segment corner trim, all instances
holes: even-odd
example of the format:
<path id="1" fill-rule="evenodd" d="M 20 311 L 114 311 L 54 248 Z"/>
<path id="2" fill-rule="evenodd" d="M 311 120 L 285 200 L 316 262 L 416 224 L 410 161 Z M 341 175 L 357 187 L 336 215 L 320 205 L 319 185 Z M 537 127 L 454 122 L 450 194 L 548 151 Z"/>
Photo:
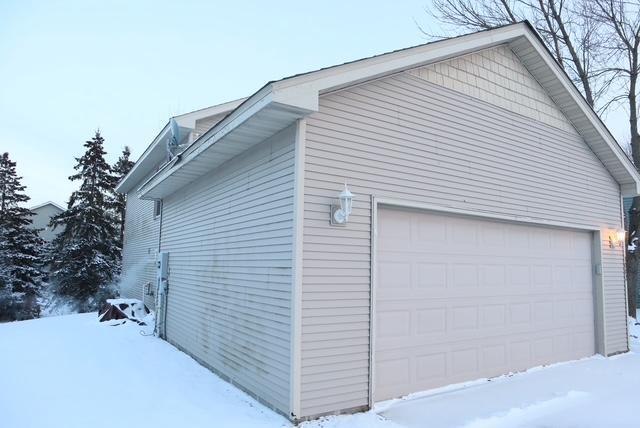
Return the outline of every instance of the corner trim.
<path id="1" fill-rule="evenodd" d="M 289 419 L 298 420 L 301 408 L 301 350 L 302 328 L 301 324 L 302 310 L 303 248 L 304 214 L 304 179 L 305 165 L 306 119 L 299 119 L 296 124 L 295 145 L 294 176 L 293 224 L 292 270 L 291 314 L 291 340 L 290 405 Z"/>
<path id="2" fill-rule="evenodd" d="M 604 356 L 608 356 L 607 345 L 607 335 L 605 306 L 605 300 L 606 294 L 604 291 L 604 272 L 601 266 L 601 271 L 599 275 L 595 272 L 592 272 L 593 278 L 594 306 L 594 316 L 595 342 L 596 352 Z M 592 266 L 602 265 L 602 250 L 603 236 L 602 231 L 598 230 L 593 232 L 592 253 Z"/>
<path id="3" fill-rule="evenodd" d="M 376 273 L 377 235 L 377 227 L 378 199 L 372 195 L 371 198 L 371 244 L 370 267 L 370 317 L 369 358 L 369 392 L 368 405 L 370 409 L 374 407 L 375 384 L 374 379 L 375 369 L 375 347 L 376 327 L 375 318 L 376 286 L 377 277 Z"/>

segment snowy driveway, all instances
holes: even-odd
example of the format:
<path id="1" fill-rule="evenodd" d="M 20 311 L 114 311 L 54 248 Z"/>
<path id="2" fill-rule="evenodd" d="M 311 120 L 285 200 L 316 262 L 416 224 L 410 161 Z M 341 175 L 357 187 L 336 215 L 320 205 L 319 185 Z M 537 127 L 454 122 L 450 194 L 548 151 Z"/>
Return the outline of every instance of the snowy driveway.
<path id="1" fill-rule="evenodd" d="M 640 381 L 640 358 L 636 355 L 625 355 L 608 359 L 596 357 L 576 362 L 555 365 L 547 368 L 535 369 L 523 374 L 475 383 L 464 388 L 433 394 L 427 397 L 398 401 L 380 414 L 402 426 L 435 428 L 456 427 L 474 428 L 489 427 L 610 427 L 639 426 L 636 420 Z"/>
<path id="2" fill-rule="evenodd" d="M 11 428 L 96 428 L 118 426 L 122 420 L 129 426 L 162 428 L 239 427 L 276 427 L 289 426 L 287 421 L 220 379 L 168 344 L 153 337 L 140 334 L 141 328 L 133 325 L 114 327 L 98 324 L 94 313 L 52 318 L 0 325 L 0 426 Z M 327 418 L 303 424 L 304 428 L 358 428 L 523 427 L 583 428 L 596 427 L 637 427 L 637 406 L 640 401 L 640 343 L 634 338 L 631 343 L 634 352 L 607 359 L 598 357 L 531 370 L 526 373 L 444 389 L 380 404 L 371 412 Z"/>

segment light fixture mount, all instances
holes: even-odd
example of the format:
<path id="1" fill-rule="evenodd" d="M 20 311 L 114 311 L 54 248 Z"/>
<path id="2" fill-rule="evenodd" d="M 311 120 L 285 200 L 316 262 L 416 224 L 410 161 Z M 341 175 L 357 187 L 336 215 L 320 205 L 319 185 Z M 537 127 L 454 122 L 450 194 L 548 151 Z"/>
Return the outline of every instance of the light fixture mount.
<path id="1" fill-rule="evenodd" d="M 619 247 L 623 247 L 625 243 L 626 239 L 626 231 L 621 229 L 620 230 L 612 231 L 609 235 L 609 247 L 612 248 Z"/>
<path id="2" fill-rule="evenodd" d="M 345 181 L 345 185 L 343 190 L 338 196 L 338 200 L 339 204 L 332 204 L 331 207 L 330 224 L 336 226 L 346 226 L 350 215 L 352 211 L 353 195 L 349 190 L 347 185 Z"/>

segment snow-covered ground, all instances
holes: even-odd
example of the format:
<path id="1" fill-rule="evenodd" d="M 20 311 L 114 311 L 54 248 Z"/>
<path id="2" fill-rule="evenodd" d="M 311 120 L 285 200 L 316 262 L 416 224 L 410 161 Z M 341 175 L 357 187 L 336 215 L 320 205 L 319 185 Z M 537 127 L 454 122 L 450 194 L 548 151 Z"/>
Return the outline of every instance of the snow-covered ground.
<path id="1" fill-rule="evenodd" d="M 150 329 L 130 323 L 121 327 L 98 324 L 96 314 L 82 314 L 4 324 L 0 324 L 0 426 L 15 428 L 95 428 L 119 426 L 146 427 L 274 427 L 290 426 L 287 421 L 225 382 L 167 343 L 147 334 Z M 321 428 L 462 427 L 469 428 L 502 427 L 636 427 L 640 379 L 640 327 L 632 325 L 632 352 L 611 358 L 596 357 L 531 370 L 525 373 L 449 387 L 379 404 L 374 410 L 366 413 L 326 418 L 303 424 L 304 428 Z"/>

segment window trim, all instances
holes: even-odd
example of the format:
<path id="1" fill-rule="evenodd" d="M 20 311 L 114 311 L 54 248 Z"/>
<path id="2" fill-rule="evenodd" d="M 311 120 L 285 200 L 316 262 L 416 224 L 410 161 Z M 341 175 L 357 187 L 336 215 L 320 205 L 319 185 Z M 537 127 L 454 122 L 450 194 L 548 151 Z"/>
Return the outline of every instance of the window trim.
<path id="1" fill-rule="evenodd" d="M 153 213 L 153 217 L 154 219 L 158 219 L 161 216 L 162 212 L 162 200 L 154 200 Z"/>

